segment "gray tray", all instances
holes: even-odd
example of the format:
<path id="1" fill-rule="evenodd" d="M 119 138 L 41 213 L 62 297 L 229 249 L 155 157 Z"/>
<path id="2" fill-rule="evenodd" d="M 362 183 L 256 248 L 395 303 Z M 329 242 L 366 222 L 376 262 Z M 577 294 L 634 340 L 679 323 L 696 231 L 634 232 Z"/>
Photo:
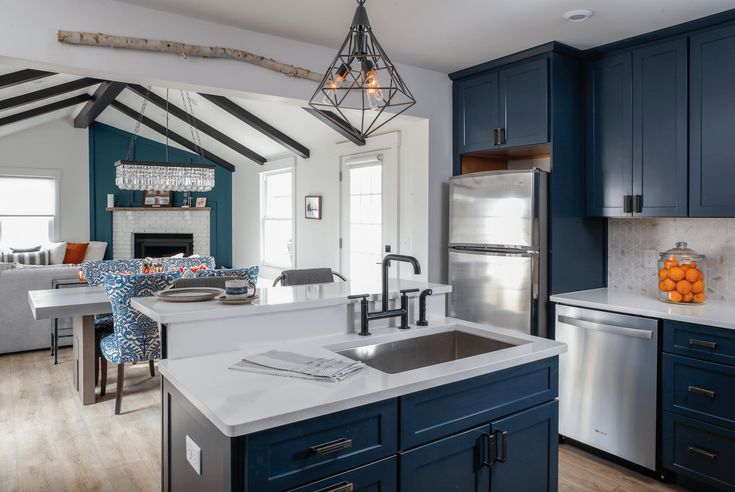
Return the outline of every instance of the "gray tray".
<path id="1" fill-rule="evenodd" d="M 219 288 L 201 287 L 188 287 L 186 288 L 172 288 L 156 292 L 155 295 L 159 300 L 170 302 L 198 302 L 211 300 L 217 296 L 223 294 L 224 290 Z"/>

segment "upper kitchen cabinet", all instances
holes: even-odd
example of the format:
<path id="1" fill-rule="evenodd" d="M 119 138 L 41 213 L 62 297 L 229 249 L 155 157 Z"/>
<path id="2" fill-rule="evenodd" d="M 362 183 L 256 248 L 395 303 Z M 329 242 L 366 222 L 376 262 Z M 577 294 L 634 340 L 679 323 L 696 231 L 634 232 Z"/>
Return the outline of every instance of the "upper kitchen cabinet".
<path id="1" fill-rule="evenodd" d="M 595 60 L 587 65 L 587 207 L 589 215 L 609 217 L 634 216 L 687 216 L 687 39 L 681 38 L 654 44 Z"/>
<path id="2" fill-rule="evenodd" d="M 471 152 L 482 152 L 503 148 L 548 143 L 548 58 L 542 58 L 456 80 L 454 86 L 455 118 L 455 127 L 457 147 L 460 154 Z"/>
<path id="3" fill-rule="evenodd" d="M 690 216 L 735 217 L 735 194 L 732 187 L 735 182 L 735 166 L 732 158 L 735 135 L 735 25 L 707 30 L 690 37 L 691 62 L 690 71 L 690 158 L 689 181 L 690 203 L 689 212 Z"/>

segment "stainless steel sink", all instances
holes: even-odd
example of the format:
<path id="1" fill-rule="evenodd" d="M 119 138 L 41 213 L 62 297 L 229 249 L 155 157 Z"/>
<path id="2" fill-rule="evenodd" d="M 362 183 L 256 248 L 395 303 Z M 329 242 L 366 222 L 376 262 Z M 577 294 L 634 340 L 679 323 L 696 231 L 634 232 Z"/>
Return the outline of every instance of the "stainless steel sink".
<path id="1" fill-rule="evenodd" d="M 356 347 L 337 351 L 340 354 L 354 360 L 361 361 L 369 366 L 386 373 L 393 374 L 496 351 L 516 346 L 517 344 L 510 343 L 455 330 L 395 341 Z"/>

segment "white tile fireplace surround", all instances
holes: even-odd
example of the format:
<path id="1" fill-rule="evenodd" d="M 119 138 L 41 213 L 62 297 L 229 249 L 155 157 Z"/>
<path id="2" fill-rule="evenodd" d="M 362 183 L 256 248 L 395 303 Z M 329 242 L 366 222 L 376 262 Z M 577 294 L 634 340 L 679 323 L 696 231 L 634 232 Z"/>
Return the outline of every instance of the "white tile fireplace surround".
<path id="1" fill-rule="evenodd" d="M 210 209 L 180 209 L 157 209 L 129 208 L 127 209 L 112 209 L 113 221 L 113 228 L 112 253 L 113 259 L 133 258 L 133 234 L 138 233 L 180 233 L 193 234 L 193 253 L 203 256 L 210 256 Z"/>

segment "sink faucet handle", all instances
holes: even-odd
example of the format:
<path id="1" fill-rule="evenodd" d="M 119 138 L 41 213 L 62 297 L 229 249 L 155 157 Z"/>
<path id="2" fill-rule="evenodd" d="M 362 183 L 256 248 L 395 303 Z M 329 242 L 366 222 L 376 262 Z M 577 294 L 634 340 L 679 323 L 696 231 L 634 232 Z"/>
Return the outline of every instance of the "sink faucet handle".
<path id="1" fill-rule="evenodd" d="M 356 294 L 352 295 L 348 295 L 347 298 L 348 299 L 360 299 L 367 298 L 371 295 L 369 294 Z"/>
<path id="2" fill-rule="evenodd" d="M 418 292 L 421 290 L 417 288 L 413 288 L 411 289 L 404 289 L 400 290 L 401 295 L 402 294 L 405 294 Z"/>

